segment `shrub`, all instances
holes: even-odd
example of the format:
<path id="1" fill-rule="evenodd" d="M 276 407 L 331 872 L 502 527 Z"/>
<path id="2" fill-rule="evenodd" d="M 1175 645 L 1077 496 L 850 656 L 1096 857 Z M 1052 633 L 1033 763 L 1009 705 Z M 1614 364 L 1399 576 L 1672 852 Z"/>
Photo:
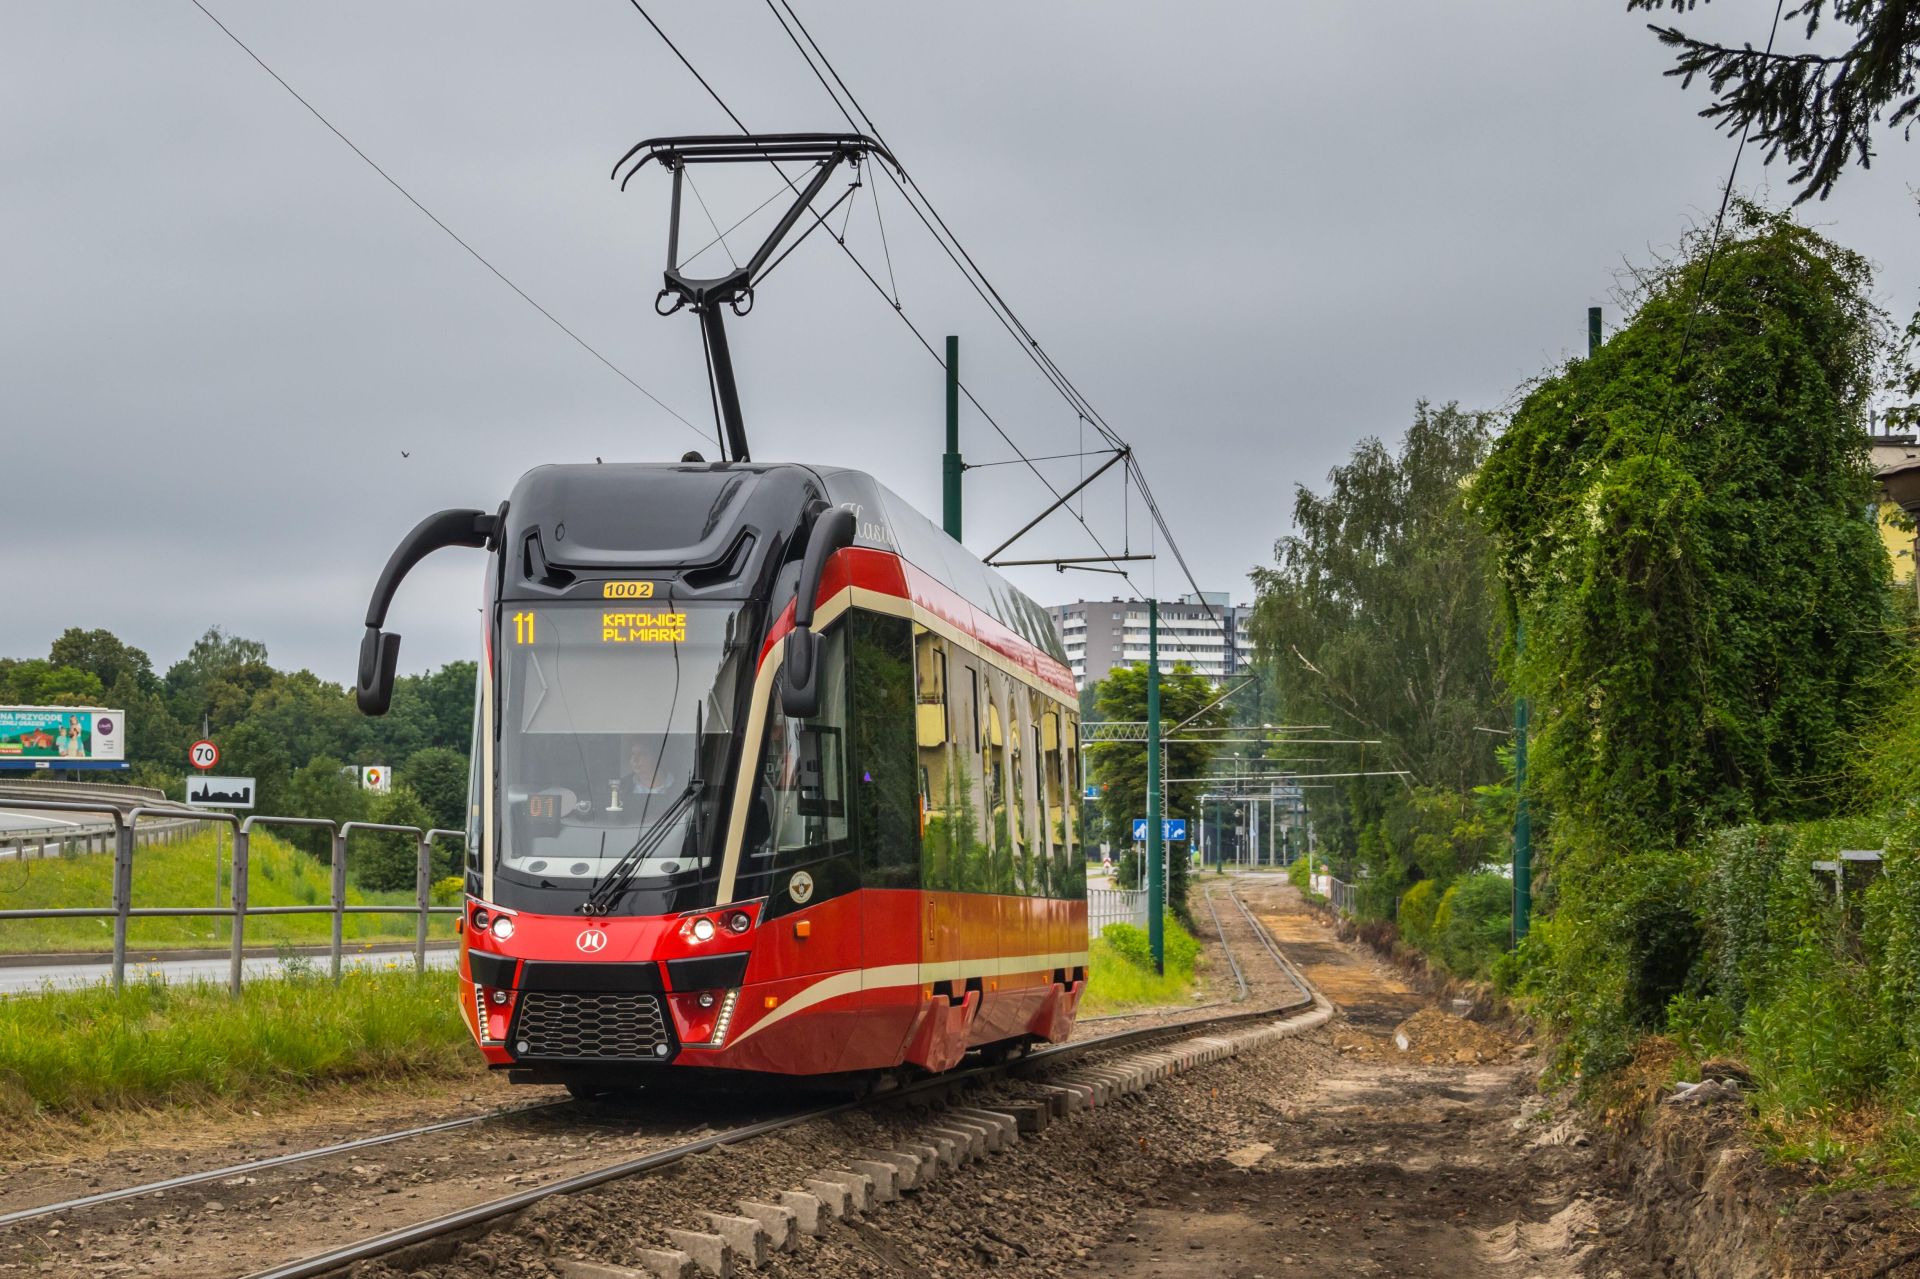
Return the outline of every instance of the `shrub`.
<path id="1" fill-rule="evenodd" d="M 1483 873 L 1463 877 L 1447 889 L 1435 910 L 1431 928 L 1434 949 L 1447 968 L 1458 975 L 1471 977 L 1484 975 L 1495 958 L 1507 949 L 1511 917 L 1512 885 L 1503 875 Z"/>
<path id="2" fill-rule="evenodd" d="M 419 847 L 413 835 L 378 832 L 360 834 L 353 838 L 347 857 L 348 869 L 360 887 L 376 891 L 402 891 L 415 888 Z M 417 796 L 408 787 L 400 786 L 376 802 L 370 820 L 383 824 L 419 827 L 423 830 L 431 825 L 432 818 Z"/>
<path id="3" fill-rule="evenodd" d="M 1439 906 L 1437 880 L 1427 879 L 1417 883 L 1402 896 L 1396 915 L 1398 928 L 1402 937 L 1411 945 L 1424 951 L 1432 947 L 1436 912 Z"/>
<path id="4" fill-rule="evenodd" d="M 1165 914 L 1163 938 L 1166 973 L 1191 977 L 1201 944 L 1169 911 Z M 1146 931 L 1129 923 L 1108 924 L 1099 937 L 1119 958 L 1140 969 L 1151 971 L 1153 967 L 1151 953 L 1150 939 Z"/>

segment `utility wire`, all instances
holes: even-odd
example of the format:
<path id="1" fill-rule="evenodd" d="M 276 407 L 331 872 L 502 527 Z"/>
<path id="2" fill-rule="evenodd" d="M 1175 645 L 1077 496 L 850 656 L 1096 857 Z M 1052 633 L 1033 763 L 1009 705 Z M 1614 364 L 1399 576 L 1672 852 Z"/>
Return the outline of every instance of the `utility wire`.
<path id="1" fill-rule="evenodd" d="M 966 249 L 910 173 L 903 169 L 898 179 L 888 173 L 889 180 L 894 181 L 909 205 L 973 287 L 1001 322 L 1020 342 L 1036 365 L 1073 408 L 1116 448 L 1126 448 L 1125 442 L 1044 349 Z M 1224 619 L 1205 599 L 1146 480 L 1136 452 L 1128 458 L 1127 469 L 1133 473 L 1149 511 L 1201 605 L 1231 643 Z M 862 106 L 787 0 L 777 1 L 861 119 L 870 133 L 885 146 L 885 136 Z M 853 118 L 830 87 L 828 92 L 851 125 Z M 801 54 L 812 68 L 812 60 L 802 48 Z M 814 75 L 827 87 L 818 69 Z M 800 42 L 788 31 L 798 49 Z M 770 10 L 777 0 L 767 0 Z"/>
<path id="2" fill-rule="evenodd" d="M 192 4 L 324 126 L 435 225 L 504 284 L 579 346 L 658 407 L 704 439 L 704 432 L 639 383 L 537 301 L 453 230 L 349 138 L 217 17 L 199 0 L 191 0 Z"/>
<path id="3" fill-rule="evenodd" d="M 649 14 L 639 0 L 627 0 L 661 40 L 741 133 L 751 137 L 751 131 L 740 117 Z M 837 240 L 842 251 L 853 263 L 877 294 L 885 301 L 935 362 L 943 368 L 946 362 L 907 313 L 892 297 L 860 258 L 841 240 Z M 1064 503 L 1059 489 L 1054 486 L 979 400 L 971 389 L 962 381 L 957 384 L 962 394 L 1056 500 L 1072 514 L 1071 506 Z M 1112 554 L 1087 522 L 1076 514 L 1077 518 L 1103 556 Z M 1175 636 L 1176 643 L 1197 660 L 1201 655 Z M 793 181 L 777 163 L 769 160 L 789 186 L 793 188 Z M 1137 593 L 1141 589 L 1123 569 L 1120 574 Z M 848 113 L 841 107 L 843 117 Z M 881 140 L 875 131 L 875 140 Z M 885 166 L 875 165 L 883 171 Z"/>

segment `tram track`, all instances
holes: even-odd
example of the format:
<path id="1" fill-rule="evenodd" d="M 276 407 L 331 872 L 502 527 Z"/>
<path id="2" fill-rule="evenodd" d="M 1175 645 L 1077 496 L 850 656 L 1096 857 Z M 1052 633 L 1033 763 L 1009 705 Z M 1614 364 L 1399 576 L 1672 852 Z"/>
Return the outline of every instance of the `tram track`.
<path id="1" fill-rule="evenodd" d="M 1293 999 L 1228 1013 L 1114 1032 L 1038 1049 L 1008 1061 L 953 1071 L 860 1099 L 829 1104 L 716 1133 L 447 1214 L 325 1252 L 249 1274 L 244 1279 L 318 1279 L 361 1263 L 469 1233 L 548 1201 L 662 1170 L 704 1153 L 735 1146 L 856 1111 L 929 1099 L 936 1105 L 972 1088 L 1051 1074 L 1058 1067 L 1137 1054 L 1141 1051 L 1203 1038 L 1206 1032 L 1230 1031 L 1328 1006 L 1276 945 L 1256 916 L 1229 885 L 1227 891 L 1244 921 L 1295 990 Z M 1244 1002 L 1252 994 L 1214 906 L 1210 887 L 1206 896 L 1242 994 L 1235 1002 Z"/>
<path id="2" fill-rule="evenodd" d="M 441 1240 L 485 1234 L 497 1222 L 540 1204 L 661 1171 L 698 1155 L 897 1103 L 938 1106 L 969 1090 L 995 1091 L 1072 1066 L 1116 1060 L 1200 1036 L 1227 1033 L 1296 1013 L 1314 1003 L 1309 991 L 1228 884 L 1237 912 L 1220 913 L 1209 885 L 1207 905 L 1240 994 L 1211 1015 L 1193 1016 L 1195 1010 L 1029 1052 L 1008 1062 L 978 1065 L 851 1101 L 769 1107 L 722 1094 L 726 1107 L 676 1105 L 666 1114 L 563 1100 L 515 1106 L 16 1210 L 0 1216 L 0 1235 L 32 1255 L 47 1256 L 48 1234 L 82 1235 L 164 1258 L 163 1274 L 235 1274 L 194 1264 L 193 1255 L 205 1251 L 209 1227 L 273 1221 L 299 1201 L 351 1209 L 341 1220 L 352 1234 L 374 1231 L 322 1252 L 252 1270 L 248 1279 L 303 1279 L 335 1272 L 361 1261 L 407 1253 Z M 1251 931 L 1289 980 L 1249 982 L 1244 929 Z M 383 1149 L 408 1151 L 392 1167 L 393 1176 L 364 1181 L 354 1156 Z M 446 1210 L 409 1222 L 393 1182 Z M 235 1250 L 234 1264 L 256 1266 L 273 1252 L 270 1233 Z M 553 1180 L 486 1197 L 488 1179 L 518 1181 L 551 1175 Z M 612 1143 L 626 1147 L 616 1159 L 590 1159 Z M 320 1181 L 336 1190 L 324 1199 L 307 1198 Z M 326 1227 L 316 1224 L 283 1241 L 290 1244 Z M 432 1179 L 414 1189 L 426 1167 Z"/>
<path id="3" fill-rule="evenodd" d="M 188 1174 L 31 1207 L 0 1213 L 0 1228 L 39 1219 L 58 1216 L 99 1206 L 348 1154 L 449 1131 L 575 1105 L 571 1098 L 505 1107 L 486 1113 L 445 1120 Z"/>

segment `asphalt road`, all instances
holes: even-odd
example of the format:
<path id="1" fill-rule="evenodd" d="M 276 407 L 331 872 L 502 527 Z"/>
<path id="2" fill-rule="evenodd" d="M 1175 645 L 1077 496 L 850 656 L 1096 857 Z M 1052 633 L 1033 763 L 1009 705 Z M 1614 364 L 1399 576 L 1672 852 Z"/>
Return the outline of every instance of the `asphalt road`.
<path id="1" fill-rule="evenodd" d="M 0 838 L 18 832 L 55 831 L 87 825 L 99 825 L 110 820 L 104 813 L 99 815 L 76 813 L 56 814 L 48 812 L 15 810 L 0 810 Z"/>
<path id="2" fill-rule="evenodd" d="M 72 988 L 104 983 L 110 978 L 110 968 L 107 960 L 90 956 L 85 962 L 61 962 L 16 966 L 0 966 L 0 995 L 51 988 Z M 228 958 L 158 959 L 129 956 L 127 980 L 134 983 L 155 975 L 169 982 L 196 981 L 225 982 L 230 967 Z M 350 968 L 412 967 L 413 959 L 411 948 L 395 950 L 349 953 L 343 962 Z M 278 957 L 265 956 L 243 960 L 246 977 L 272 977 L 282 972 L 282 962 Z M 449 948 L 429 949 L 426 961 L 431 968 L 453 968 L 458 952 Z M 323 955 L 306 957 L 318 972 L 327 972 L 329 957 Z"/>

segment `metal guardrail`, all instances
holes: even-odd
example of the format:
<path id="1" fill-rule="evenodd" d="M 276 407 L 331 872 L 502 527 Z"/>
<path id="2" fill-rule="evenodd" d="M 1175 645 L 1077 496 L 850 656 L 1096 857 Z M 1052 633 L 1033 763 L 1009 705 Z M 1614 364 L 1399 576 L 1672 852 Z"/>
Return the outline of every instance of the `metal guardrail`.
<path id="1" fill-rule="evenodd" d="M 1356 889 L 1354 885 L 1333 877 L 1328 877 L 1330 890 L 1327 896 L 1336 911 L 1351 916 L 1356 913 Z"/>
<path id="2" fill-rule="evenodd" d="M 1117 923 L 1129 923 L 1143 930 L 1149 927 L 1149 915 L 1148 892 L 1137 890 L 1087 888 L 1088 933 L 1090 937 L 1098 937 L 1107 925 Z"/>
<path id="3" fill-rule="evenodd" d="M 415 914 L 417 921 L 414 952 L 416 971 L 424 971 L 429 917 L 434 914 L 461 914 L 462 906 L 433 907 L 430 900 L 432 847 L 439 836 L 465 837 L 465 832 L 359 822 L 335 823 L 329 819 L 252 815 L 243 819 L 226 811 L 184 808 L 164 803 L 121 809 L 110 804 L 55 800 L 0 800 L 0 810 L 34 810 L 107 815 L 112 832 L 114 860 L 110 907 L 0 909 L 0 919 L 105 918 L 113 919 L 112 986 L 117 990 L 124 986 L 129 922 L 139 918 L 213 918 L 231 920 L 229 990 L 237 997 L 243 984 L 246 920 L 257 916 L 331 914 L 330 975 L 337 982 L 343 974 L 344 920 L 347 914 Z M 221 822 L 233 828 L 231 904 L 223 907 L 134 907 L 131 899 L 137 828 L 142 818 L 173 821 Z M 250 906 L 248 898 L 251 835 L 255 826 L 290 826 L 328 831 L 332 854 L 330 902 L 326 905 Z M 408 905 L 349 904 L 346 898 L 348 841 L 352 833 L 367 831 L 413 835 L 417 848 L 415 903 Z"/>
<path id="4" fill-rule="evenodd" d="M 133 803 L 166 803 L 165 793 L 156 788 L 114 783 L 102 783 L 55 780 L 16 780 L 0 779 L 0 799 L 33 797 L 50 793 L 56 798 L 66 795 L 127 800 Z"/>

